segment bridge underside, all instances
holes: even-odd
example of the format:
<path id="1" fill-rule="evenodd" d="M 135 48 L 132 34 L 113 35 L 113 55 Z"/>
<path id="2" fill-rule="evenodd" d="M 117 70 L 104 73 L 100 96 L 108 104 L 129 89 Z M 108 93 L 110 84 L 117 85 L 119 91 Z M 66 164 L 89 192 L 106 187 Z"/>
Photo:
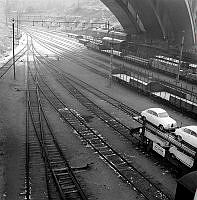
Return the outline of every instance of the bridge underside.
<path id="1" fill-rule="evenodd" d="M 197 0 L 101 0 L 114 14 L 121 24 L 126 32 L 130 35 L 137 35 L 141 36 L 145 38 L 156 40 L 168 40 L 170 43 L 180 45 L 183 35 L 185 40 L 184 46 L 187 47 L 196 44 L 197 36 Z"/>

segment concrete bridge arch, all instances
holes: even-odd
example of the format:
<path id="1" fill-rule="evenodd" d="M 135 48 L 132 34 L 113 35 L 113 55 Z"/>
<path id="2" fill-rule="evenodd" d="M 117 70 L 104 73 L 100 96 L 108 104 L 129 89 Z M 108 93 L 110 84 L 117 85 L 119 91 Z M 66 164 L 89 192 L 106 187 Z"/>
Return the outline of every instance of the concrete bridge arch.
<path id="1" fill-rule="evenodd" d="M 197 0 L 101 0 L 112 12 L 120 22 L 124 29 L 128 34 L 136 34 L 141 35 L 154 39 L 164 40 L 168 40 L 173 43 L 179 45 L 184 34 L 185 40 L 185 46 L 191 46 L 197 43 Z"/>

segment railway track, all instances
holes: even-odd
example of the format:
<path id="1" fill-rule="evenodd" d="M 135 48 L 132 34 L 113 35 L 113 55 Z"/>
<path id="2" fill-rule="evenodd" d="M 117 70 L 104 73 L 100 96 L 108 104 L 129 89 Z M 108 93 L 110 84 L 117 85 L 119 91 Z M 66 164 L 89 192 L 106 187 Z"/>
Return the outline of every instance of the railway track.
<path id="1" fill-rule="evenodd" d="M 86 90 L 105 101 L 109 103 L 117 108 L 121 110 L 127 114 L 132 117 L 135 117 L 140 115 L 140 112 L 137 111 L 133 109 L 125 104 L 124 104 L 116 99 L 110 96 L 96 88 L 89 84 L 79 79 L 71 74 L 64 71 L 59 67 L 58 68 L 58 64 L 60 64 L 54 60 L 55 61 L 51 60 L 53 61 L 47 61 L 48 65 L 50 68 L 50 69 L 54 71 L 55 70 L 54 66 L 57 66 L 57 68 L 56 73 L 60 73 L 70 81 L 79 86 L 85 90 Z M 37 59 L 40 60 L 42 63 L 41 57 L 41 55 L 40 54 L 40 58 Z M 42 58 L 45 59 L 43 56 Z"/>
<path id="2" fill-rule="evenodd" d="M 140 115 L 140 113 L 119 101 L 109 96 L 84 82 L 83 82 L 75 77 L 74 77 L 60 69 L 55 61 L 47 61 L 48 63 L 47 65 L 48 67 L 54 75 L 59 83 L 60 83 L 67 91 L 69 87 L 73 96 L 74 95 L 77 99 L 80 95 L 75 94 L 77 91 L 76 87 L 80 87 L 79 86 L 100 98 L 104 100 L 115 107 L 119 109 L 134 119 L 139 124 L 138 126 L 143 124 L 143 121 L 137 117 L 138 118 L 135 117 Z M 84 106 L 94 114 L 96 115 L 102 120 L 119 133 L 123 136 L 130 141 L 134 143 L 139 143 L 139 137 L 134 136 L 130 134 L 130 127 L 125 126 L 109 114 L 107 113 L 102 109 L 97 106 L 83 95 L 83 96 L 86 100 L 87 101 L 78 99 Z M 164 139 L 168 141 L 184 151 L 188 154 L 193 157 L 195 156 L 196 148 L 185 143 L 184 144 L 177 141 L 173 134 L 161 132 L 158 128 L 155 128 L 151 125 L 147 123 L 146 126 L 147 130 L 154 134 L 155 134 Z M 42 61 L 39 59 L 42 64 L 46 66 L 45 63 L 46 59 L 40 55 L 45 61 Z M 71 84 L 75 83 L 75 87 Z M 110 117 L 110 121 L 108 118 L 106 117 Z M 103 112 L 102 116 L 101 112 Z M 74 90 L 75 93 L 73 93 Z M 82 93 L 79 94 L 82 95 Z M 89 105 L 92 104 L 92 106 Z M 72 89 L 70 88 L 73 87 Z M 112 120 L 112 125 L 111 123 Z"/>
<path id="3" fill-rule="evenodd" d="M 188 144 L 183 142 L 183 144 L 177 141 L 176 140 L 173 136 L 168 134 L 164 134 L 157 129 L 154 128 L 148 124 L 147 127 L 149 130 L 150 131 L 155 134 L 156 131 L 158 135 L 164 139 L 166 139 L 177 147 L 180 148 L 187 153 L 193 157 L 194 157 L 196 149 L 192 146 Z M 83 62 L 81 63 L 80 61 L 71 59 L 72 61 L 77 63 L 81 66 L 89 70 L 106 78 L 108 78 L 108 76 L 107 74 L 92 67 L 86 64 L 86 66 Z M 50 44 L 46 44 L 45 42 L 45 47 L 49 50 L 56 54 L 59 52 Z M 133 114 L 136 113 L 135 111 L 130 109 L 130 114 L 133 113 Z M 139 121 L 142 125 L 142 121 L 138 120 L 138 123 Z M 57 48 L 58 48 L 58 46 L 54 45 Z M 60 53 L 59 56 L 61 56 Z M 133 116 L 132 114 L 131 116 Z M 188 146 L 190 147 L 187 147 Z"/>
<path id="4" fill-rule="evenodd" d="M 54 108 L 60 115 L 63 120 L 67 123 L 74 129 L 81 139 L 83 141 L 89 144 L 99 156 L 125 180 L 129 184 L 133 186 L 134 190 L 137 190 L 141 199 L 170 199 L 155 185 L 138 170 L 133 166 L 131 164 L 127 159 L 111 147 L 112 146 L 105 141 L 107 140 L 100 136 L 100 133 L 89 127 L 83 118 L 76 113 L 61 101 L 50 88 L 47 88 L 47 76 L 40 74 L 39 83 L 39 87 L 43 94 L 48 100 Z"/>
<path id="5" fill-rule="evenodd" d="M 38 82 L 36 76 L 34 78 L 29 69 L 28 74 L 28 81 L 27 104 L 28 108 L 27 109 L 28 116 L 27 117 L 27 127 L 26 162 L 26 198 L 30 200 L 33 196 L 35 200 L 36 199 L 65 199 L 86 200 L 88 199 L 85 194 L 79 182 L 74 173 L 74 169 L 72 169 L 67 160 L 52 130 L 44 112 L 42 106 Z M 38 172 L 34 171 L 40 167 L 42 168 Z M 33 126 L 32 130 L 31 122 Z M 42 160 L 40 156 L 40 155 L 42 155 Z"/>
<path id="6" fill-rule="evenodd" d="M 81 60 L 87 61 L 91 64 L 97 65 L 98 66 L 106 70 L 110 69 L 109 68 L 109 66 L 107 66 L 104 64 L 96 61 L 96 60 L 89 56 L 88 55 L 84 56 L 81 53 L 80 55 L 80 50 L 85 49 L 84 45 L 82 45 L 76 42 L 71 41 L 68 39 L 62 39 L 60 42 L 60 38 L 56 36 L 53 37 L 51 41 L 51 35 L 47 36 L 47 33 L 46 33 L 43 38 L 43 34 L 41 31 L 40 33 L 30 32 L 28 31 L 29 34 L 36 40 L 41 42 L 45 42 L 46 43 L 44 44 L 53 45 L 59 49 L 60 49 L 65 52 L 72 53 L 72 55 L 69 55 L 69 58 L 75 59 L 77 55 Z M 65 43 L 64 42 L 68 43 L 67 44 L 67 47 L 65 47 Z M 52 43 L 54 40 L 56 44 Z M 74 43 L 75 47 L 72 46 Z M 39 37 L 41 36 L 42 38 Z M 88 56 L 88 61 L 87 59 Z M 77 49 L 76 47 L 77 45 Z M 67 56 L 68 58 L 68 55 Z"/>
<path id="7" fill-rule="evenodd" d="M 13 61 L 12 58 L 9 60 L 4 64 L 0 67 L 0 79 L 10 70 L 13 65 Z M 18 52 L 15 56 L 15 63 L 25 54 L 27 50 L 26 51 L 26 47 L 23 48 L 23 49 Z"/>
<path id="8" fill-rule="evenodd" d="M 53 44 L 52 44 L 49 42 L 45 40 L 44 41 L 39 39 L 40 38 L 34 38 L 35 40 L 36 41 L 42 46 L 47 49 L 51 51 L 60 57 L 64 58 L 73 62 L 92 72 L 97 74 L 105 78 L 109 78 L 109 74 L 105 72 L 98 70 L 90 65 L 88 65 L 83 62 L 80 59 L 76 58 L 80 56 L 78 54 L 77 57 L 74 58 L 73 56 L 69 55 L 62 55 L 62 52 L 66 50 L 65 49 L 57 45 Z M 100 64 L 100 65 L 104 70 L 108 70 L 108 67 L 106 67 Z M 62 50 L 58 52 L 58 48 Z M 42 42 L 44 42 L 44 46 L 43 44 Z M 68 51 L 69 53 L 71 52 L 69 51 Z M 95 64 L 93 61 L 92 64 L 94 63 Z M 84 58 L 83 60 L 85 60 Z"/>
<path id="9" fill-rule="evenodd" d="M 151 133 L 155 134 L 171 143 L 175 146 L 179 148 L 183 151 L 188 155 L 194 157 L 195 155 L 196 149 L 190 145 L 187 145 L 189 144 L 183 142 L 181 143 L 175 139 L 173 134 L 171 134 L 163 133 L 158 130 L 153 128 L 153 127 L 148 124 L 146 127 Z M 126 127 L 126 129 L 121 129 L 122 128 L 122 124 L 112 118 L 112 122 L 113 124 L 110 123 L 110 120 L 107 120 L 106 115 L 105 117 L 102 117 L 106 114 L 105 110 L 103 113 L 105 114 L 103 116 L 99 116 L 97 111 L 96 113 L 95 110 L 95 109 L 91 109 L 91 112 L 96 115 L 102 120 L 106 123 L 106 121 L 107 121 L 109 126 L 111 127 L 124 137 L 133 143 L 139 143 L 140 137 L 139 139 L 139 135 L 132 137 L 132 135 L 128 133 L 130 128 Z M 104 98 L 105 101 L 109 103 L 110 103 L 107 98 Z M 88 105 L 85 106 L 90 110 L 91 107 Z M 133 116 L 131 113 L 131 111 L 130 109 L 130 113 L 133 118 Z M 60 81 L 60 83 L 61 85 L 63 81 Z M 123 112 L 126 112 L 124 111 L 126 110 L 122 109 Z M 68 76 L 64 78 L 68 79 Z M 137 121 L 143 123 L 139 120 L 137 120 Z M 54 66 L 52 67 L 57 67 L 53 64 Z M 128 114 L 128 112 L 125 113 Z M 107 114 L 108 116 L 110 115 L 108 114 Z M 120 110 L 120 105 L 119 108 Z M 132 112 L 134 113 L 133 110 Z M 95 108 L 95 106 L 93 107 Z M 118 127 L 117 125 L 118 123 Z M 125 128 L 125 126 L 123 127 Z M 62 72 L 61 73 L 62 75 Z M 73 83 L 73 80 L 72 81 Z M 114 122 L 115 121 L 117 122 Z"/>
<path id="10" fill-rule="evenodd" d="M 161 82 L 164 85 L 168 87 L 173 88 L 178 91 L 183 92 L 187 94 L 189 94 L 195 97 L 197 97 L 197 93 L 195 93 L 195 92 L 183 87 L 180 88 L 180 86 L 167 82 L 156 77 L 152 77 L 153 78 L 150 80 L 157 81 Z M 109 71 L 109 66 L 104 65 L 99 62 L 97 62 L 94 60 L 90 58 L 91 57 L 87 55 L 88 57 L 88 62 L 95 65 L 95 64 L 100 67 L 104 69 Z M 137 71 L 134 69 L 127 68 L 129 71 L 130 69 L 132 73 L 136 73 L 139 74 L 139 73 L 144 77 L 150 77 L 150 75 L 152 76 L 152 74 L 151 73 L 147 73 L 142 71 Z M 58 41 L 59 38 L 55 36 L 53 37 L 57 38 L 56 44 L 58 44 L 54 46 L 56 46 L 64 51 L 72 52 L 70 50 L 63 48 L 59 46 L 58 45 L 64 45 L 63 41 L 69 41 L 64 39 L 62 41 Z M 82 59 L 87 61 L 87 57 L 85 57 L 82 55 L 78 53 L 73 53 Z M 52 43 L 48 42 L 48 44 L 47 41 L 48 40 L 42 39 L 45 40 L 45 44 L 46 43 L 49 45 Z M 102 61 L 106 62 L 106 59 L 102 59 Z M 115 66 L 118 68 L 120 68 L 120 66 L 118 65 Z M 40 34 L 43 34 L 41 31 Z M 46 38 L 46 35 L 45 36 Z"/>
<path id="11" fill-rule="evenodd" d="M 87 142 L 107 163 L 111 167 L 124 179 L 130 184 L 137 189 L 139 193 L 141 193 L 144 198 L 142 199 L 170 199 L 167 197 L 155 186 L 136 169 L 123 157 L 117 152 L 108 144 L 105 141 L 105 139 L 101 138 L 98 133 L 89 127 L 87 125 L 84 120 L 80 117 L 78 116 L 66 106 L 63 108 L 65 109 L 59 108 L 59 100 L 54 96 L 52 100 L 52 94 L 46 94 L 50 91 L 43 90 L 43 92 L 46 97 L 51 96 L 48 99 L 54 107 L 64 120 L 72 126 L 83 140 Z"/>
<path id="12" fill-rule="evenodd" d="M 29 109 L 33 106 L 33 100 L 34 102 L 34 106 L 36 110 L 38 111 L 33 113 L 39 116 L 38 104 L 37 91 L 38 93 L 37 88 L 32 79 L 32 74 L 31 76 L 30 71 L 28 71 L 27 74 L 27 80 L 26 101 L 26 150 L 25 177 L 25 191 L 24 195 L 27 200 L 32 199 L 48 199 L 47 179 L 46 172 L 47 169 L 45 165 L 44 161 L 42 157 L 42 150 L 41 150 L 39 141 L 37 137 L 36 132 L 32 118 L 32 110 Z"/>
<path id="13" fill-rule="evenodd" d="M 127 161 L 123 156 L 112 148 L 106 141 L 103 137 L 99 136 L 99 133 L 87 125 L 86 121 L 82 117 L 78 115 L 66 105 L 62 103 L 60 99 L 49 89 L 51 88 L 46 88 L 45 82 L 39 79 L 40 88 L 44 95 L 48 100 L 54 108 L 60 115 L 62 119 L 72 127 L 77 133 L 82 140 L 89 144 L 100 157 L 123 178 L 126 182 L 134 187 L 134 190 L 137 190 L 141 199 L 147 199 L 151 200 L 162 199 L 171 199 L 166 196 L 163 192 L 140 172 Z"/>
<path id="14" fill-rule="evenodd" d="M 188 88 L 184 88 L 182 84 L 178 85 L 176 82 L 176 84 L 170 83 L 172 82 L 168 82 L 164 80 L 155 75 L 154 77 L 153 71 L 150 71 L 143 66 L 139 65 L 137 65 L 141 68 L 137 70 L 131 65 L 132 66 L 128 67 L 124 65 L 124 67 L 120 66 L 120 64 L 114 63 L 112 64 L 118 69 L 122 69 L 127 71 L 133 73 L 134 77 L 137 73 L 138 77 L 140 74 L 145 80 L 146 78 L 148 82 L 151 76 L 151 81 L 157 81 L 161 83 L 165 86 L 169 87 L 181 92 L 192 95 L 192 96 L 197 97 L 197 93 L 191 88 L 191 90 Z M 101 56 L 96 56 L 97 59 L 103 62 L 107 62 L 109 61 L 105 58 L 99 57 Z M 122 58 L 117 58 L 120 59 Z M 146 71 L 147 69 L 148 71 Z"/>

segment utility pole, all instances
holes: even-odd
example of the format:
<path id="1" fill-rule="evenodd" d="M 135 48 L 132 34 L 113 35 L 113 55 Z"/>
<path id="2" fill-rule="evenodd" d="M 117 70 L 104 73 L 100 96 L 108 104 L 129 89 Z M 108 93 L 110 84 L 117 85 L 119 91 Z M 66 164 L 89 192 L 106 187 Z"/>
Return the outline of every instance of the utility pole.
<path id="1" fill-rule="evenodd" d="M 19 10 L 18 15 L 18 33 L 20 36 L 20 32 L 21 22 L 21 12 Z"/>
<path id="2" fill-rule="evenodd" d="M 112 69 L 113 65 L 112 60 L 113 60 L 113 56 L 112 51 L 113 53 L 113 49 L 111 46 L 110 60 L 110 68 L 109 81 L 109 87 L 111 87 L 112 83 Z"/>
<path id="3" fill-rule="evenodd" d="M 107 24 L 107 28 L 109 32 L 110 25 L 108 20 Z"/>
<path id="4" fill-rule="evenodd" d="M 17 11 L 17 20 L 16 18 L 17 25 L 16 23 L 17 27 L 17 38 L 19 34 L 19 13 Z"/>
<path id="5" fill-rule="evenodd" d="M 14 25 L 15 21 L 13 17 L 12 22 L 12 24 L 13 36 L 12 35 L 13 41 L 13 63 L 14 77 L 14 81 L 16 79 L 15 72 L 15 57 L 14 46 L 15 40 L 14 39 L 15 35 L 14 30 Z"/>
<path id="6" fill-rule="evenodd" d="M 111 45 L 109 46 L 111 46 L 110 53 L 110 65 L 109 80 L 109 87 L 111 87 L 112 83 L 112 77 L 113 63 L 113 51 L 114 37 L 113 32 L 112 35 Z M 109 29 L 109 21 L 108 24 L 108 34 L 112 31 L 115 29 L 112 27 L 113 28 Z"/>
<path id="7" fill-rule="evenodd" d="M 27 55 L 26 53 L 27 57 L 27 67 L 28 69 L 29 61 L 29 40 L 28 42 L 29 38 L 27 33 Z M 31 37 L 31 39 L 32 39 L 32 38 Z"/>
<path id="8" fill-rule="evenodd" d="M 177 82 L 181 81 L 180 80 L 180 71 L 182 59 L 184 45 L 184 41 L 185 39 L 184 35 L 184 31 L 182 31 L 183 35 L 182 36 L 181 46 L 179 60 L 178 67 L 177 78 Z"/>

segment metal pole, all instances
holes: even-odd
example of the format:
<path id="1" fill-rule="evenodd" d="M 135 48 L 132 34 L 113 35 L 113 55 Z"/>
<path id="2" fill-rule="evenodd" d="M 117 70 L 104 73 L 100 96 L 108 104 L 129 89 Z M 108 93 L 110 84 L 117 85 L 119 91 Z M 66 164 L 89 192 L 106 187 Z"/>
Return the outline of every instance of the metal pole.
<path id="1" fill-rule="evenodd" d="M 13 41 L 13 62 L 14 76 L 14 81 L 16 79 L 15 72 L 15 58 L 14 45 L 15 41 L 14 40 L 15 33 L 14 35 L 14 18 L 12 19 L 12 23 L 13 37 L 12 35 Z"/>
<path id="2" fill-rule="evenodd" d="M 17 27 L 17 38 L 19 34 L 19 32 L 18 27 L 19 29 L 18 24 L 18 20 L 19 22 L 18 17 L 18 11 L 17 13 L 17 21 L 16 19 L 17 25 L 16 23 Z"/>
<path id="3" fill-rule="evenodd" d="M 21 19 L 20 13 L 19 11 L 18 20 L 18 31 L 20 36 L 20 19 L 21 21 L 20 17 Z"/>
<path id="4" fill-rule="evenodd" d="M 183 52 L 184 42 L 185 37 L 184 36 L 184 30 L 183 33 L 181 44 L 180 54 L 178 66 L 177 78 L 177 82 L 179 82 L 180 78 L 180 71 L 182 59 Z"/>
<path id="5" fill-rule="evenodd" d="M 112 41 L 111 45 L 110 58 L 110 68 L 109 81 L 109 87 L 111 87 L 112 83 L 112 77 L 113 63 L 113 50 L 114 36 L 112 31 Z"/>
<path id="6" fill-rule="evenodd" d="M 110 59 L 110 68 L 109 81 L 109 85 L 111 88 L 112 80 L 112 68 L 113 62 L 112 64 L 113 54 L 113 49 L 111 45 Z"/>
<path id="7" fill-rule="evenodd" d="M 110 25 L 108 20 L 107 24 L 107 27 L 109 33 L 109 31 Z"/>

